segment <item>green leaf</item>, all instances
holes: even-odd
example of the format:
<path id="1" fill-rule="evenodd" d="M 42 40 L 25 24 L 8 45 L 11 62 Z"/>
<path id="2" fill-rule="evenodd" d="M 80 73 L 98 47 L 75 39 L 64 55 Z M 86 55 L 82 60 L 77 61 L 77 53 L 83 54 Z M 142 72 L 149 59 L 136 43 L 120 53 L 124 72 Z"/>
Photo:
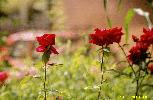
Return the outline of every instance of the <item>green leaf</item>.
<path id="1" fill-rule="evenodd" d="M 103 47 L 104 56 L 107 57 L 109 56 L 110 52 L 110 48 L 108 47 L 104 48 Z"/>
<path id="2" fill-rule="evenodd" d="M 109 53 L 110 52 L 110 48 L 108 47 L 104 48 L 103 47 L 103 51 Z"/>
<path id="3" fill-rule="evenodd" d="M 26 76 L 21 80 L 20 84 L 23 84 L 30 80 L 32 78 L 30 76 Z"/>
<path id="4" fill-rule="evenodd" d="M 27 83 L 31 80 L 31 77 L 29 76 L 25 76 L 21 81 L 19 85 L 21 89 L 23 89 L 27 87 Z"/>
<path id="5" fill-rule="evenodd" d="M 147 6 L 148 6 L 153 9 L 153 4 L 152 0 L 147 0 Z"/>
<path id="6" fill-rule="evenodd" d="M 118 0 L 118 9 L 119 11 L 122 1 L 122 0 Z"/>
<path id="7" fill-rule="evenodd" d="M 9 32 L 5 31 L 1 31 L 3 32 L 0 32 L 0 36 L 5 36 L 9 35 Z"/>
<path id="8" fill-rule="evenodd" d="M 48 50 L 47 50 L 43 53 L 42 58 L 42 62 L 44 62 L 46 64 L 49 60 L 51 52 Z"/>
<path id="9" fill-rule="evenodd" d="M 109 27 L 112 28 L 112 23 L 111 19 L 107 16 L 107 22 Z"/>
<path id="10" fill-rule="evenodd" d="M 125 38 L 126 44 L 128 42 L 129 34 L 129 25 L 132 20 L 133 16 L 134 18 L 135 13 L 133 9 L 130 9 L 127 13 L 125 17 L 124 25 L 125 33 Z"/>
<path id="11" fill-rule="evenodd" d="M 0 45 L 5 45 L 6 43 L 4 39 L 5 38 L 0 38 Z"/>
<path id="12" fill-rule="evenodd" d="M 135 77 L 132 81 L 132 83 L 137 82 L 135 81 L 139 80 L 139 77 Z"/>
<path id="13" fill-rule="evenodd" d="M 52 66 L 54 66 L 54 68 L 61 67 L 63 67 L 63 64 L 50 63 L 47 65 Z"/>
<path id="14" fill-rule="evenodd" d="M 88 86 L 83 89 L 85 90 L 95 90 L 99 89 L 99 86 L 98 85 L 94 85 L 92 86 Z"/>
<path id="15" fill-rule="evenodd" d="M 107 0 L 103 0 L 103 4 L 105 12 L 107 9 Z"/>
<path id="16" fill-rule="evenodd" d="M 121 46 L 126 47 L 130 45 L 128 44 L 126 44 L 126 43 Z"/>

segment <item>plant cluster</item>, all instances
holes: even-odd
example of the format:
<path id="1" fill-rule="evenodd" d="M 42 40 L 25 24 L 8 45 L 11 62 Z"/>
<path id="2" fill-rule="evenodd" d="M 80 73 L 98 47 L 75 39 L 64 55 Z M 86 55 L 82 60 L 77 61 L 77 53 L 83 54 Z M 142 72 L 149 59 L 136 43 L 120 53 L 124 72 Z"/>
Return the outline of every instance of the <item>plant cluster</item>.
<path id="1" fill-rule="evenodd" d="M 101 94 L 102 90 L 104 92 L 102 89 L 102 86 L 105 81 L 104 78 L 104 74 L 106 71 L 104 67 L 104 58 L 106 50 L 108 49 L 111 44 L 117 43 L 120 48 L 123 52 L 127 61 L 126 61 L 131 69 L 131 70 L 130 74 L 133 76 L 129 77 L 136 83 L 135 93 L 135 97 L 134 95 L 135 100 L 140 97 L 143 96 L 143 93 L 141 92 L 144 84 L 143 83 L 144 80 L 147 75 L 151 75 L 153 72 L 153 66 L 152 59 L 151 54 L 152 56 L 152 52 L 153 46 L 152 48 L 153 40 L 153 28 L 151 29 L 143 29 L 144 35 L 143 33 L 140 37 L 140 39 L 133 35 L 132 34 L 132 38 L 135 43 L 135 45 L 130 49 L 128 55 L 125 51 L 123 46 L 121 45 L 120 44 L 122 35 L 124 35 L 123 31 L 122 33 L 122 28 L 114 27 L 116 28 L 104 29 L 95 29 L 95 32 L 91 34 L 89 34 L 89 39 L 90 37 L 89 43 L 94 44 L 100 46 L 99 53 L 101 53 L 100 69 L 101 73 L 100 85 L 98 85 L 98 89 L 99 88 L 97 97 L 99 100 L 103 98 L 104 99 Z M 43 63 L 44 61 L 44 100 L 46 100 L 47 94 L 47 90 L 46 86 L 47 76 L 46 77 L 47 70 L 47 66 L 50 65 L 55 65 L 53 64 L 48 64 L 49 59 L 51 54 L 59 54 L 55 48 L 52 46 L 55 45 L 55 34 L 44 34 L 43 36 L 37 37 L 37 42 L 38 40 L 40 47 L 39 45 L 36 49 L 37 52 L 44 52 L 42 58 Z"/>

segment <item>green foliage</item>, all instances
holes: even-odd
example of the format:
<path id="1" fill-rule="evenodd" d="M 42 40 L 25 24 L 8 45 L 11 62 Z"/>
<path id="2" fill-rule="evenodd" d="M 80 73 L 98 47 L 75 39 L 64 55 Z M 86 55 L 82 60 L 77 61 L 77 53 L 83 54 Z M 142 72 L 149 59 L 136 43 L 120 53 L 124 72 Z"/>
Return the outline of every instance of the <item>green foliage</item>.
<path id="1" fill-rule="evenodd" d="M 120 8 L 122 1 L 123 0 L 118 0 L 118 10 Z"/>
<path id="2" fill-rule="evenodd" d="M 47 50 L 43 53 L 42 58 L 42 63 L 43 61 L 45 65 L 49 60 L 51 52 Z"/>
<path id="3" fill-rule="evenodd" d="M 6 3 L 7 0 L 0 0 L 0 9 L 2 5 L 2 4 Z M 0 10 L 1 12 L 1 8 Z"/>
<path id="4" fill-rule="evenodd" d="M 6 37 L 9 33 L 5 31 L 1 31 L 3 32 L 0 32 L 0 45 L 4 45 L 5 43 Z"/>
<path id="5" fill-rule="evenodd" d="M 107 0 L 103 0 L 104 11 L 105 10 L 107 10 Z"/>
<path id="6" fill-rule="evenodd" d="M 65 17 L 64 14 L 65 16 L 64 12 L 63 8 L 64 10 L 63 4 L 64 6 L 63 2 L 64 4 L 64 0 L 47 0 L 51 2 L 51 9 L 48 11 L 49 19 L 52 24 L 51 29 L 56 31 L 57 30 L 61 30 L 65 29 Z"/>
<path id="7" fill-rule="evenodd" d="M 112 21 L 111 20 L 107 15 L 106 19 L 107 17 L 107 21 L 109 28 L 112 28 Z"/>
<path id="8" fill-rule="evenodd" d="M 124 22 L 125 35 L 125 39 L 126 43 L 127 43 L 129 36 L 129 25 L 132 20 L 133 16 L 134 18 L 135 13 L 133 9 L 129 9 L 125 17 Z"/>
<path id="9" fill-rule="evenodd" d="M 153 9 L 153 1 L 151 0 L 147 0 L 147 5 L 151 8 Z"/>
<path id="10" fill-rule="evenodd" d="M 47 69 L 47 79 L 46 83 L 47 87 L 47 93 L 48 100 L 53 99 L 53 100 L 57 97 L 60 96 L 65 100 L 93 100 L 97 97 L 99 88 L 100 78 L 100 68 L 99 61 L 97 55 L 96 49 L 92 50 L 91 50 L 89 55 L 85 55 L 85 53 L 87 49 L 84 45 L 78 49 L 74 51 L 73 55 L 69 53 L 62 55 L 62 54 L 57 56 L 56 59 L 55 63 L 61 63 L 64 65 L 60 66 L 55 66 L 55 64 L 52 65 L 54 66 L 48 66 Z M 123 96 L 126 98 L 131 99 L 131 96 L 133 96 L 135 92 L 135 85 L 132 81 L 130 73 L 131 73 L 131 69 L 128 67 L 124 66 L 122 66 L 126 68 L 122 70 L 117 70 L 118 65 L 114 63 L 114 59 L 112 55 L 106 55 L 111 52 L 109 47 L 102 50 L 105 52 L 104 64 L 106 71 L 105 73 L 104 74 L 104 78 L 105 82 L 103 82 L 102 87 L 102 94 L 103 98 L 107 99 L 122 100 Z M 44 96 L 43 87 L 43 78 L 42 78 L 44 75 L 43 64 L 40 59 L 37 61 L 33 61 L 35 67 L 38 71 L 38 73 L 34 76 L 26 76 L 22 79 L 18 79 L 14 78 L 9 82 L 5 86 L 1 87 L 0 94 L 0 100 L 43 100 Z M 142 91 L 144 91 L 143 95 L 148 97 L 149 100 L 152 96 L 153 90 L 145 86 Z M 107 70 L 112 69 L 119 71 L 118 72 L 114 71 L 107 71 Z M 152 79 L 149 77 L 148 79 L 150 83 L 152 83 Z M 14 72 L 13 68 L 9 71 Z M 51 57 L 50 60 L 53 61 L 53 57 Z M 127 75 L 123 74 L 127 72 Z"/>

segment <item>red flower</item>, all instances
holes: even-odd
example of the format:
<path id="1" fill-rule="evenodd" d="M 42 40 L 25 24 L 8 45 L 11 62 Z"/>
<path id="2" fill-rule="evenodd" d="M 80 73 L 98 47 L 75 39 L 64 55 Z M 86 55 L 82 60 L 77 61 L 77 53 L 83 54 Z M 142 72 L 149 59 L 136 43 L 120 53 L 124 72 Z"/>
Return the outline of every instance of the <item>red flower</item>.
<path id="1" fill-rule="evenodd" d="M 153 73 L 153 63 L 152 63 L 148 65 L 147 69 L 152 73 Z"/>
<path id="2" fill-rule="evenodd" d="M 135 35 L 132 35 L 132 38 L 134 42 L 138 42 L 139 41 L 139 37 L 138 39 Z"/>
<path id="3" fill-rule="evenodd" d="M 56 50 L 52 45 L 55 45 L 55 34 L 44 34 L 43 36 L 37 37 L 36 37 L 38 42 L 39 42 L 40 47 L 39 45 L 36 49 L 37 52 L 46 52 L 44 51 L 49 50 L 52 52 L 50 53 L 59 54 Z"/>
<path id="4" fill-rule="evenodd" d="M 144 34 L 140 36 L 140 41 L 136 36 L 132 35 L 132 37 L 134 41 L 135 43 L 136 41 L 136 45 L 134 47 L 133 46 L 129 52 L 131 53 L 128 55 L 129 62 L 130 61 L 134 64 L 139 64 L 140 61 L 144 61 L 148 56 L 147 54 L 147 50 L 152 43 L 153 45 L 153 27 L 152 29 L 148 29 L 148 30 L 144 28 L 143 30 Z"/>
<path id="5" fill-rule="evenodd" d="M 8 77 L 8 73 L 6 72 L 0 72 L 0 83 L 4 83 L 5 81 Z"/>
<path id="6" fill-rule="evenodd" d="M 143 30 L 144 34 L 142 35 L 141 35 L 140 40 L 141 42 L 151 45 L 149 44 L 153 44 L 153 27 L 152 29 L 148 29 L 148 30 L 144 28 Z"/>
<path id="7" fill-rule="evenodd" d="M 93 34 L 89 34 L 89 35 L 91 39 L 90 38 L 89 43 L 91 43 L 101 46 L 106 45 L 106 46 L 110 44 L 113 44 L 114 42 L 119 43 L 121 39 L 121 36 L 124 34 L 121 32 L 122 28 L 119 28 L 115 27 L 117 28 L 107 29 L 109 30 L 105 29 L 101 30 L 99 29 L 95 29 L 95 32 Z"/>
<path id="8" fill-rule="evenodd" d="M 137 42 L 136 45 L 131 48 L 129 52 L 130 54 L 128 56 L 128 60 L 134 64 L 139 64 L 140 61 L 144 61 L 148 56 L 146 52 L 148 48 L 148 45 L 144 44 L 140 42 Z"/>

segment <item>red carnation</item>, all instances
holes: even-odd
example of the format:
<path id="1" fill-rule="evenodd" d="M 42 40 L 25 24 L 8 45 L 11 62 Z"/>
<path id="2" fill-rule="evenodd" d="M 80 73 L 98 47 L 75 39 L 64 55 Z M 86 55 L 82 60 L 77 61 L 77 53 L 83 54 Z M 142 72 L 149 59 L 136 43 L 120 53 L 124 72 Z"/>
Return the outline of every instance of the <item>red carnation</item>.
<path id="1" fill-rule="evenodd" d="M 148 29 L 148 30 L 144 28 L 143 30 L 144 34 L 142 36 L 141 34 L 140 41 L 147 44 L 149 44 L 147 45 L 153 44 L 153 27 L 152 29 Z"/>
<path id="2" fill-rule="evenodd" d="M 110 44 L 113 44 L 114 42 L 119 43 L 121 39 L 121 36 L 124 34 L 121 32 L 122 28 L 119 28 L 115 27 L 117 28 L 107 29 L 109 30 L 105 29 L 101 30 L 99 29 L 95 29 L 95 32 L 93 34 L 89 34 L 89 35 L 91 39 L 90 38 L 89 43 L 91 43 L 101 46 L 106 45 L 106 46 Z"/>
<path id="3" fill-rule="evenodd" d="M 4 83 L 5 81 L 8 77 L 8 73 L 6 72 L 0 72 L 0 83 Z"/>
<path id="4" fill-rule="evenodd" d="M 144 44 L 140 42 L 137 42 L 136 45 L 131 48 L 129 52 L 130 54 L 128 56 L 128 60 L 134 64 L 139 64 L 140 61 L 144 61 L 148 56 L 146 52 L 148 48 L 148 45 Z"/>
<path id="5" fill-rule="evenodd" d="M 153 73 L 153 63 L 149 64 L 147 69 L 152 73 Z"/>
<path id="6" fill-rule="evenodd" d="M 135 35 L 132 35 L 132 38 L 134 42 L 138 42 L 139 41 L 139 37 L 138 39 Z"/>
<path id="7" fill-rule="evenodd" d="M 37 52 L 46 52 L 44 51 L 49 50 L 52 52 L 50 53 L 59 54 L 53 46 L 54 44 L 55 46 L 55 34 L 44 34 L 43 36 L 37 37 L 36 37 L 38 42 L 39 42 L 40 47 L 39 45 L 36 49 Z"/>

